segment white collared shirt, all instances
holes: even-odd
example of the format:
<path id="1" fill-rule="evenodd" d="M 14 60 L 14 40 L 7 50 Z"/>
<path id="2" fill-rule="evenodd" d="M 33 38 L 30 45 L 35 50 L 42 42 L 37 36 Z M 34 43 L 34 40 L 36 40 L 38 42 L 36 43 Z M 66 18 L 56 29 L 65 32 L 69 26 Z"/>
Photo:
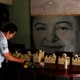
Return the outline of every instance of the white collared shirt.
<path id="1" fill-rule="evenodd" d="M 7 54 L 5 53 L 9 52 L 7 39 L 6 38 L 2 32 L 0 30 L 0 68 L 3 66 L 1 64 L 4 60 L 4 56 L 3 58 L 2 54 Z"/>

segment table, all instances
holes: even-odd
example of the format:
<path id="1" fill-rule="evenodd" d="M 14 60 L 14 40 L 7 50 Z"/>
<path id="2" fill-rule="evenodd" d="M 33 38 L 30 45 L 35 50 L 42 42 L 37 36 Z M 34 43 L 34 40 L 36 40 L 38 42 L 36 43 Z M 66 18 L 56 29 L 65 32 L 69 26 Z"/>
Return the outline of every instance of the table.
<path id="1" fill-rule="evenodd" d="M 42 67 L 38 64 L 35 65 L 38 67 L 34 68 L 30 68 L 24 69 L 22 70 L 26 72 L 28 70 L 31 75 L 31 76 L 33 80 L 38 80 L 36 78 L 37 74 L 45 74 L 50 76 L 55 75 L 56 76 L 57 75 L 66 77 L 70 77 L 70 80 L 76 80 L 76 77 L 80 77 L 80 66 L 74 66 L 70 65 L 69 64 L 68 69 L 64 69 L 64 65 L 58 65 L 60 64 L 54 65 L 56 64 L 52 64 L 48 63 L 50 64 L 46 64 L 44 65 L 46 66 Z M 25 73 L 26 74 L 29 72 Z"/>

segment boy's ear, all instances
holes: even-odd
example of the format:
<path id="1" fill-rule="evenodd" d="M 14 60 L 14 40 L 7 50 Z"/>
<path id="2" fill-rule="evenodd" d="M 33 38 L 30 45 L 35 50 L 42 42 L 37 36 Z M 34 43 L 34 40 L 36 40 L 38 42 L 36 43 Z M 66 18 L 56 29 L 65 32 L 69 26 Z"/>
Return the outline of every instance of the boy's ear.
<path id="1" fill-rule="evenodd" d="M 6 33 L 11 34 L 11 32 L 9 31 Z"/>

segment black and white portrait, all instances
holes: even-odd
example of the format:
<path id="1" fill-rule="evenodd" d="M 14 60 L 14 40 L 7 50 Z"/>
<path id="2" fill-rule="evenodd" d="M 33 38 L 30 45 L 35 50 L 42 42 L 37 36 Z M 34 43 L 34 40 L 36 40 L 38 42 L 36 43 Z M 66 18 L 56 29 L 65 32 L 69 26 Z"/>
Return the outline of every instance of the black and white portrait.
<path id="1" fill-rule="evenodd" d="M 70 52 L 79 53 L 80 51 L 80 29 L 79 18 L 80 16 L 31 16 L 31 23 L 32 41 L 33 39 L 32 44 L 33 48 L 37 49 L 41 49 L 45 51 L 47 53 L 53 53 L 55 51 L 61 51 Z"/>

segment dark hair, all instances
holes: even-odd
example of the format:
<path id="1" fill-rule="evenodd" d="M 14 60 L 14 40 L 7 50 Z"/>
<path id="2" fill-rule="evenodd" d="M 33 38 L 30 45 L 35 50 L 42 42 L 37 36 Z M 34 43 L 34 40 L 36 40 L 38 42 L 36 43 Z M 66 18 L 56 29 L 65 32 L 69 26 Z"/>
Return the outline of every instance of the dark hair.
<path id="1" fill-rule="evenodd" d="M 13 33 L 18 31 L 17 26 L 13 23 L 9 23 L 7 24 L 2 28 L 1 29 L 2 32 L 6 32 L 10 31 L 10 33 Z"/>

